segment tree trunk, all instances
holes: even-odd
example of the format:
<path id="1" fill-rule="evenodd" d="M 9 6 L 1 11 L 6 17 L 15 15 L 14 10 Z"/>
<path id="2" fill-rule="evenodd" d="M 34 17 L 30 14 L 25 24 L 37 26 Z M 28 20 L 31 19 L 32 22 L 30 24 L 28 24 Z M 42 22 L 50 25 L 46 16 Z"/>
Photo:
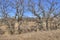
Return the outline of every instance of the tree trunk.
<path id="1" fill-rule="evenodd" d="M 46 28 L 48 31 L 48 18 L 46 21 Z"/>

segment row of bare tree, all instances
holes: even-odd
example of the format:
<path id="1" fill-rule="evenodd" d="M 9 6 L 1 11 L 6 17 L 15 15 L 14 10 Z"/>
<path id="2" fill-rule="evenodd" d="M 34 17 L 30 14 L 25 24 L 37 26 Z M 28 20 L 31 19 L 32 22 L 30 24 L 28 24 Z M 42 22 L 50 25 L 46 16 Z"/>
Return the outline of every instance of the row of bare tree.
<path id="1" fill-rule="evenodd" d="M 21 21 L 23 20 L 23 17 L 27 16 L 27 15 L 24 15 L 27 11 L 28 15 L 30 15 L 29 12 L 31 12 L 31 14 L 33 14 L 34 19 L 35 17 L 38 18 L 38 20 L 36 20 L 36 23 L 38 23 L 38 27 L 37 28 L 40 28 L 40 29 L 44 27 L 46 27 L 46 30 L 49 30 L 49 21 L 50 21 L 50 24 L 52 23 L 52 21 L 54 21 L 54 24 L 55 26 L 54 26 L 57 29 L 57 26 L 59 26 L 60 25 L 60 3 L 55 0 L 37 0 L 36 2 L 35 0 L 0 0 L 0 18 L 2 23 L 5 23 L 6 25 L 8 25 L 8 28 L 9 30 L 13 34 L 14 31 L 14 25 L 16 21 L 20 24 L 18 25 L 18 31 L 19 31 L 19 34 L 21 30 L 20 30 L 21 29 L 20 26 L 22 22 Z M 16 20 L 15 22 L 12 21 L 12 22 L 9 21 L 10 20 L 10 18 L 13 18 L 15 20 Z M 43 26 L 43 22 L 45 21 L 46 26 Z M 14 15 L 14 17 L 11 16 Z M 43 21 L 43 19 L 46 19 Z M 50 27 L 53 27 L 50 25 Z M 57 25 L 56 24 L 57 24 Z"/>

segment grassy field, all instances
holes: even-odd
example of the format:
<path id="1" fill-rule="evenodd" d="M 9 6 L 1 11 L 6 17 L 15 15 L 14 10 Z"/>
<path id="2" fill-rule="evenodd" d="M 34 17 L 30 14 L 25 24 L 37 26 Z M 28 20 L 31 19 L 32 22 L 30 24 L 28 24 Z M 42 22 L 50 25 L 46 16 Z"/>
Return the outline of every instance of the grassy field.
<path id="1" fill-rule="evenodd" d="M 26 33 L 18 35 L 0 35 L 0 40 L 60 40 L 60 30 L 53 30 L 51 31 L 42 31 L 34 32 Z"/>

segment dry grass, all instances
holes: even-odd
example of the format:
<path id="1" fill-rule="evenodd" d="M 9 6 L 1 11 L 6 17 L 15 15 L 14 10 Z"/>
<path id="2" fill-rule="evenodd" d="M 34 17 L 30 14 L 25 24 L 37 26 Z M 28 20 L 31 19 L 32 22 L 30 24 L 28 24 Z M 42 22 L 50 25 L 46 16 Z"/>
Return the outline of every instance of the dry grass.
<path id="1" fill-rule="evenodd" d="M 1 36 L 0 34 L 0 40 L 60 40 L 60 30 L 55 30 L 51 31 L 41 31 L 28 33 L 17 35 L 3 35 Z"/>

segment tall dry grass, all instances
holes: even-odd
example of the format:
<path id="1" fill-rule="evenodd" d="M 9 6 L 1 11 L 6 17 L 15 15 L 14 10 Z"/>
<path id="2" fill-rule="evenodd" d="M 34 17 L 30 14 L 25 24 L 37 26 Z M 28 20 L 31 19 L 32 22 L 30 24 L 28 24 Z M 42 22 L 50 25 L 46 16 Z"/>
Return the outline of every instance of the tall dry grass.
<path id="1" fill-rule="evenodd" d="M 28 33 L 17 35 L 3 35 L 1 36 L 0 34 L 0 40 L 60 40 L 60 30 L 55 30 L 51 31 L 41 31 Z"/>

